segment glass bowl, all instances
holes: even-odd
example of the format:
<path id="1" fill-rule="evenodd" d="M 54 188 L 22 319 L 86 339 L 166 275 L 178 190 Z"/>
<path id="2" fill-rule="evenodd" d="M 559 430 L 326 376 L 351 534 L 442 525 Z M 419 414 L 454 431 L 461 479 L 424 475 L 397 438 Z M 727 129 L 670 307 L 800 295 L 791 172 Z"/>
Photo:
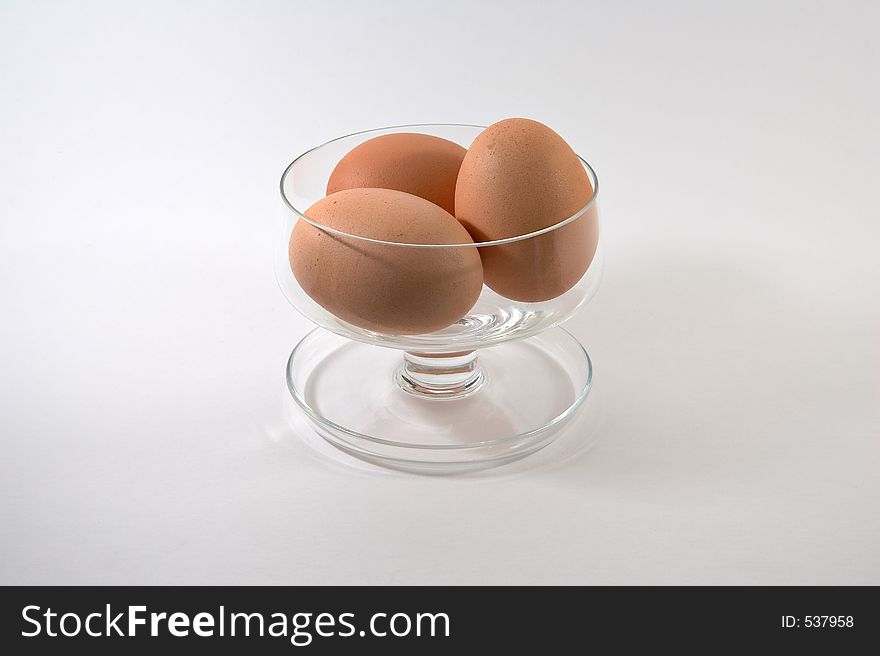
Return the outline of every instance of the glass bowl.
<path id="1" fill-rule="evenodd" d="M 282 293 L 298 311 L 319 327 L 294 348 L 287 365 L 287 383 L 292 396 L 324 439 L 354 455 L 385 466 L 434 472 L 445 472 L 499 464 L 527 455 L 546 445 L 582 404 L 589 391 L 593 371 L 589 357 L 577 340 L 558 326 L 592 298 L 599 285 L 603 261 L 596 202 L 599 180 L 587 161 L 580 160 L 594 190 L 587 203 L 574 214 L 539 230 L 491 241 L 441 244 L 386 241 L 336 229 L 306 216 L 305 211 L 324 196 L 331 172 L 342 157 L 360 143 L 381 135 L 417 132 L 447 139 L 467 148 L 484 126 L 456 124 L 417 124 L 375 129 L 340 137 L 301 154 L 285 169 L 280 182 L 284 224 L 275 249 L 275 274 Z M 399 292 L 406 271 L 387 266 L 389 262 L 446 262 L 476 252 L 482 262 L 512 261 L 533 269 L 536 280 L 543 274 L 540 265 L 577 242 L 594 251 L 584 255 L 585 271 L 562 295 L 532 303 L 508 298 L 483 285 L 474 306 L 457 321 L 441 329 L 419 334 L 402 334 L 356 325 L 335 315 L 307 294 L 292 272 L 289 245 L 293 229 L 303 220 L 346 249 L 358 252 L 379 268 L 383 277 L 368 288 L 348 290 L 353 294 L 379 294 L 379 305 L 413 303 L 413 312 L 426 312 L 425 304 Z M 428 299 L 432 290 L 455 284 L 441 267 L 436 278 L 425 281 Z"/>

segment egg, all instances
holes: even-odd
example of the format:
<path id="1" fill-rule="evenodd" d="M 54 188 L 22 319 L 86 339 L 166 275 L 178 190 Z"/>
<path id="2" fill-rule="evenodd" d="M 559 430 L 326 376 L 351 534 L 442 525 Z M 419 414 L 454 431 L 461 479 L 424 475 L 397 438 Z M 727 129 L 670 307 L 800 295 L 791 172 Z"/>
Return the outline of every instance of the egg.
<path id="1" fill-rule="evenodd" d="M 358 145 L 344 156 L 335 167 L 329 179 L 326 192 L 329 195 L 338 191 L 354 188 L 382 188 L 403 191 L 427 199 L 454 215 L 455 187 L 459 169 L 466 152 L 465 148 L 453 142 L 432 135 L 412 133 L 394 133 L 373 138 Z"/>
<path id="2" fill-rule="evenodd" d="M 347 233 L 340 235 L 320 229 L 301 219 L 295 225 L 290 237 L 288 253 L 291 270 L 303 290 L 322 307 L 346 322 L 375 332 L 391 334 L 418 334 L 432 332 L 453 324 L 464 316 L 476 302 L 483 284 L 481 259 L 476 247 L 447 247 L 427 248 L 375 243 L 356 238 L 351 235 L 401 244 L 473 244 L 473 240 L 463 226 L 446 210 L 420 197 L 397 190 L 370 188 L 356 188 L 333 193 L 313 204 L 304 214 L 320 225 Z"/>
<path id="3" fill-rule="evenodd" d="M 549 127 L 530 119 L 512 118 L 493 124 L 480 133 L 469 148 L 460 168 L 455 193 L 456 216 L 468 230 L 476 242 L 497 240 L 522 235 L 552 226 L 574 215 L 588 203 L 593 193 L 591 182 L 580 160 L 568 144 Z M 598 243 L 597 215 L 594 204 L 587 212 L 567 225 L 539 236 L 504 245 L 480 248 L 486 285 L 503 296 L 516 301 L 539 302 L 555 298 L 572 288 L 585 274 L 595 254 Z"/>

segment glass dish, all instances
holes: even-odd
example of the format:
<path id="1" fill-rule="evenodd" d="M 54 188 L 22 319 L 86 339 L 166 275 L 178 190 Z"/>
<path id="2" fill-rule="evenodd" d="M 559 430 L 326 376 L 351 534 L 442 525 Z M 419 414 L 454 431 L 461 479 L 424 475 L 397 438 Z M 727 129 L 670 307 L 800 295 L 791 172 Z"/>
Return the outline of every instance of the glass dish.
<path id="1" fill-rule="evenodd" d="M 434 472 L 445 472 L 497 465 L 531 453 L 546 445 L 582 404 L 591 388 L 592 367 L 587 353 L 574 337 L 559 327 L 595 294 L 601 277 L 602 255 L 597 209 L 598 179 L 588 162 L 580 160 L 593 187 L 592 197 L 577 213 L 541 230 L 498 240 L 464 244 L 419 244 L 377 240 L 333 229 L 306 217 L 304 211 L 325 195 L 327 181 L 337 162 L 356 145 L 383 134 L 417 132 L 448 139 L 467 148 L 484 127 L 458 124 L 419 124 L 368 130 L 335 139 L 301 154 L 285 170 L 280 181 L 284 218 L 275 253 L 275 274 L 283 294 L 298 311 L 319 327 L 294 348 L 287 365 L 287 380 L 291 395 L 308 416 L 318 433 L 332 444 L 366 460 L 392 467 Z M 298 221 L 308 222 L 330 236 L 380 255 L 404 254 L 415 259 L 465 249 L 495 249 L 493 253 L 551 254 L 571 231 L 590 235 L 596 250 L 584 274 L 567 292 L 544 302 L 525 302 L 508 299 L 484 285 L 474 307 L 456 323 L 431 333 L 403 335 L 368 330 L 342 320 L 317 303 L 304 291 L 291 271 L 288 247 L 291 233 Z"/>

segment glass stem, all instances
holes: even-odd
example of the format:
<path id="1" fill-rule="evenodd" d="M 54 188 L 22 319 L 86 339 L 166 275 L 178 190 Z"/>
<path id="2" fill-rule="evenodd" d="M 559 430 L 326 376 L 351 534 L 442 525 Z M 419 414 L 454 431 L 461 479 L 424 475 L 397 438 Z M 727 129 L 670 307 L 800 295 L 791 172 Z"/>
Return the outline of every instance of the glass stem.
<path id="1" fill-rule="evenodd" d="M 398 384 L 404 391 L 421 397 L 446 399 L 462 397 L 475 391 L 485 382 L 485 377 L 478 365 L 477 351 L 467 351 L 454 353 L 434 354 L 405 352 L 403 362 L 397 373 Z"/>

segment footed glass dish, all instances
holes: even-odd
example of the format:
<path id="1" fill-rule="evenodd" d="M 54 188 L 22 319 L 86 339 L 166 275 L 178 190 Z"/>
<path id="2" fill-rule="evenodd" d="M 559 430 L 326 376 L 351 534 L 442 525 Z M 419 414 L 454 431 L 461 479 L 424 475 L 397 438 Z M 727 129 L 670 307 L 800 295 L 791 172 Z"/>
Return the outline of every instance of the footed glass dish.
<path id="1" fill-rule="evenodd" d="M 337 162 L 355 146 L 374 137 L 395 133 L 423 133 L 453 141 L 467 148 L 484 127 L 458 124 L 418 124 L 376 129 L 340 137 L 299 155 L 284 171 L 280 183 L 284 209 L 283 227 L 275 251 L 275 274 L 281 290 L 293 306 L 318 327 L 295 347 L 287 363 L 287 385 L 293 398 L 321 436 L 336 447 L 365 460 L 394 468 L 437 473 L 463 471 L 497 465 L 528 455 L 549 444 L 583 404 L 591 387 L 592 365 L 587 352 L 572 335 L 559 326 L 595 295 L 601 276 L 602 252 L 598 226 L 598 178 L 588 163 L 580 159 L 594 190 L 588 202 L 576 213 L 541 230 L 492 241 L 449 244 L 402 243 L 372 239 L 325 226 L 305 216 L 306 209 L 325 196 L 327 182 Z M 313 300 L 294 277 L 289 258 L 290 235 L 298 221 L 307 221 L 329 237 L 393 260 L 405 248 L 408 258 L 450 253 L 455 249 L 493 249 L 492 257 L 546 258 L 565 245 L 567 234 L 589 234 L 595 249 L 586 271 L 570 289 L 550 300 L 528 303 L 505 298 L 484 285 L 475 306 L 455 324 L 428 334 L 400 335 L 367 330 L 342 320 Z"/>

